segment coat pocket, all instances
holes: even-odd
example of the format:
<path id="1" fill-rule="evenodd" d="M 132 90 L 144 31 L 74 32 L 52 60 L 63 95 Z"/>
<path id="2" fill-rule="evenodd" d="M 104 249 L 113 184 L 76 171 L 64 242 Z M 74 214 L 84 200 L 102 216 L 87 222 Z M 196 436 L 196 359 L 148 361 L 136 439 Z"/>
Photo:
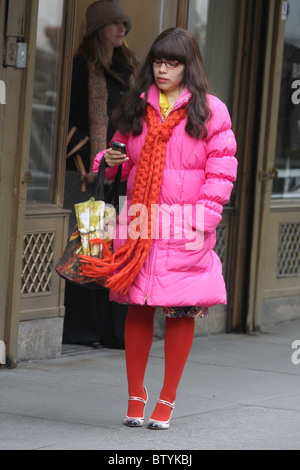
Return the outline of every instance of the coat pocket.
<path id="1" fill-rule="evenodd" d="M 203 243 L 195 243 L 188 239 L 179 239 L 181 240 L 171 239 L 168 242 L 166 266 L 168 271 L 191 272 L 207 272 L 210 268 L 212 259 L 212 255 L 210 235 L 204 237 Z"/>

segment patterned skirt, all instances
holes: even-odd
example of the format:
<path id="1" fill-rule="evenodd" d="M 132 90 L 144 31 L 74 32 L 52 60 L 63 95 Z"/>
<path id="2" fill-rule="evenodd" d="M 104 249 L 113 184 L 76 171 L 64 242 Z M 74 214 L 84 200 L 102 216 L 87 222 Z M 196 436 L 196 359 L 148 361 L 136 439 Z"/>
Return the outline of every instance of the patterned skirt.
<path id="1" fill-rule="evenodd" d="M 192 317 L 201 318 L 207 318 L 208 316 L 208 308 L 204 307 L 194 306 L 190 306 L 186 307 L 162 307 L 163 312 L 165 317 L 170 318 Z"/>

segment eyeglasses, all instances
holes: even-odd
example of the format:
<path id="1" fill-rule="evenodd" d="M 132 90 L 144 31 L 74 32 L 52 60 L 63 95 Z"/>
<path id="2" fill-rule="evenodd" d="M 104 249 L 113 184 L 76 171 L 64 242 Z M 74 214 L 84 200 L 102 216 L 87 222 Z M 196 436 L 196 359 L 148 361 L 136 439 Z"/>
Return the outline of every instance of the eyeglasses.
<path id="1" fill-rule="evenodd" d="M 152 62 L 153 66 L 160 67 L 163 63 L 168 68 L 175 68 L 181 63 L 176 60 L 166 60 L 166 61 L 158 59 L 152 59 Z"/>

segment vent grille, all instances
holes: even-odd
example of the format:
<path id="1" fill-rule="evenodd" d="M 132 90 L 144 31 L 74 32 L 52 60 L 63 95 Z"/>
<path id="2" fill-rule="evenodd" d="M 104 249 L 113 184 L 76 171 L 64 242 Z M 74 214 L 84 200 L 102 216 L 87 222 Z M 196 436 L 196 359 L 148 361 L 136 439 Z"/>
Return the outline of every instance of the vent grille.
<path id="1" fill-rule="evenodd" d="M 280 232 L 278 254 L 277 273 L 277 277 L 283 277 L 300 276 L 300 223 L 280 223 Z"/>
<path id="2" fill-rule="evenodd" d="M 51 281 L 53 269 L 54 245 L 55 233 L 41 233 L 25 234 L 24 239 L 24 247 L 22 269 L 22 281 L 21 294 L 32 294 L 49 292 L 51 289 Z"/>
<path id="3" fill-rule="evenodd" d="M 222 263 L 224 269 L 227 257 L 228 235 L 228 227 L 227 225 L 217 226 L 216 237 L 216 242 L 215 251 L 219 257 Z"/>

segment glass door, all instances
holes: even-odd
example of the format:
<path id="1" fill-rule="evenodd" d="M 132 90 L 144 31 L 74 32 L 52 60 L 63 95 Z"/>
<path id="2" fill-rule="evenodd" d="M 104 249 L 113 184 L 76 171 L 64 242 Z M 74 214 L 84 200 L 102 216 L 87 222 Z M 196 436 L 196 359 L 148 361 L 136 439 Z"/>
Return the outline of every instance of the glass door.
<path id="1" fill-rule="evenodd" d="M 252 249 L 251 290 L 255 294 L 250 298 L 249 321 L 256 328 L 276 322 L 300 318 L 300 105 L 295 100 L 295 82 L 299 81 L 300 63 L 300 4 L 298 0 L 288 1 L 274 2 L 274 8 L 269 16 L 274 15 L 272 33 L 270 28 L 270 40 L 267 48 L 263 95 L 263 108 L 260 126 L 260 139 L 256 188 L 256 216 Z M 255 238 L 257 231 L 259 238 Z"/>
<path id="2" fill-rule="evenodd" d="M 39 0 L 35 67 L 33 93 L 32 118 L 30 148 L 29 170 L 32 178 L 27 191 L 27 203 L 49 203 L 53 202 L 53 180 L 54 172 L 56 141 L 57 103 L 58 89 L 58 76 L 60 60 L 60 52 L 62 37 L 62 25 L 64 4 L 64 0 Z"/>
<path id="3" fill-rule="evenodd" d="M 275 166 L 278 171 L 277 178 L 273 181 L 272 200 L 300 200 L 300 105 L 298 97 L 300 94 L 297 90 L 300 86 L 300 4 L 299 0 L 290 0 L 285 31 L 280 97 L 277 132 L 277 137 L 275 155 Z"/>
<path id="4" fill-rule="evenodd" d="M 236 49 L 236 39 L 237 21 L 239 6 L 237 0 L 195 0 L 189 3 L 188 28 L 197 38 L 201 51 L 211 87 L 213 92 L 230 107 L 232 97 L 234 73 L 234 64 Z"/>
<path id="5" fill-rule="evenodd" d="M 44 356 L 60 354 L 64 311 L 64 284 L 55 272 L 54 268 L 66 244 L 69 212 L 62 208 L 63 186 L 65 166 L 66 144 L 72 62 L 72 54 L 76 0 L 40 0 L 35 4 L 38 5 L 35 41 L 35 58 L 33 78 L 33 92 L 28 169 L 26 173 L 27 193 L 23 238 L 23 251 L 22 256 L 19 325 L 19 354 L 22 359 L 35 358 L 39 353 L 39 343 L 45 328 L 48 340 L 42 347 Z M 27 341 L 28 334 L 32 335 L 31 341 Z"/>
<path id="6" fill-rule="evenodd" d="M 235 0 L 195 0 L 189 2 L 188 21 L 187 29 L 194 34 L 198 42 L 206 69 L 212 93 L 225 102 L 231 114 L 232 107 L 235 73 L 236 42 L 239 13 L 239 2 Z M 231 265 L 232 261 L 231 257 L 233 234 L 233 227 L 235 212 L 234 192 L 230 202 L 225 206 L 222 217 L 222 221 L 217 230 L 216 244 L 215 249 L 222 263 L 224 275 L 227 287 L 228 299 L 231 298 L 229 277 L 232 270 Z M 231 329 L 229 314 L 229 307 L 219 306 L 214 309 L 214 316 L 216 323 L 215 328 L 219 331 Z"/>

